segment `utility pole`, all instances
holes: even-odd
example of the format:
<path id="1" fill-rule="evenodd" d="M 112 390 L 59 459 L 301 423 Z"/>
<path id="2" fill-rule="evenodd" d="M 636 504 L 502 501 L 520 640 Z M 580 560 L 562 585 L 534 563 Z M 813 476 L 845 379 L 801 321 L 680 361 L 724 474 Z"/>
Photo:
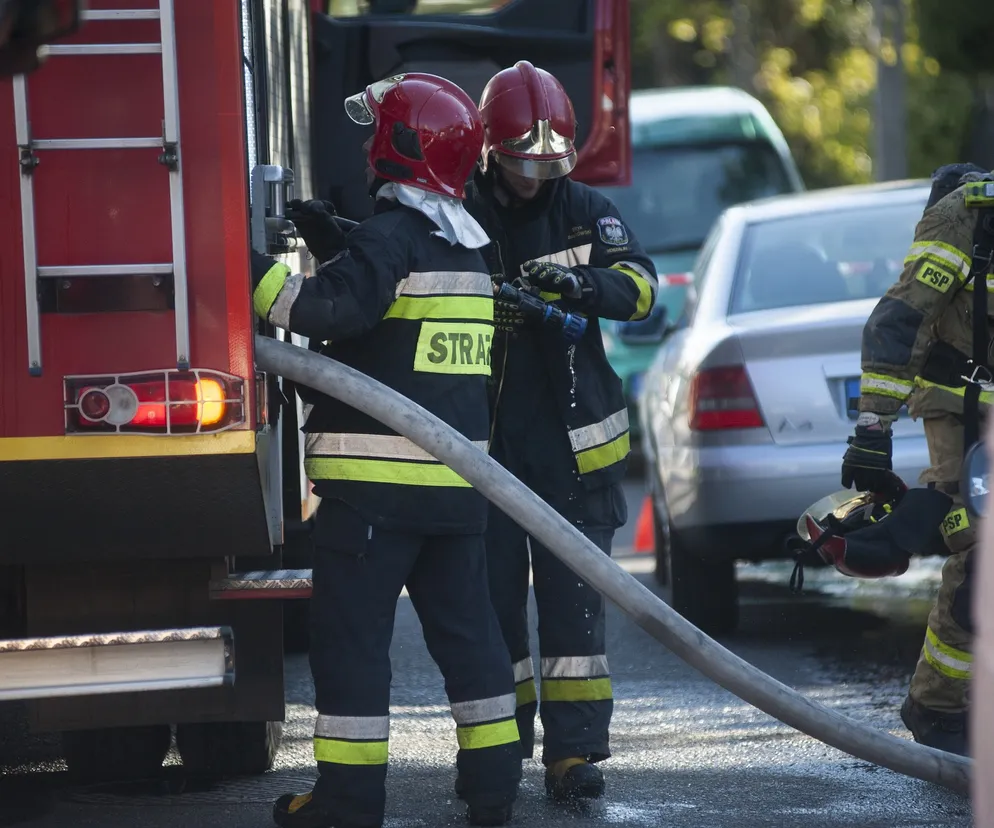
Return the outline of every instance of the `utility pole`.
<path id="1" fill-rule="evenodd" d="M 876 59 L 877 79 L 875 94 L 875 110 L 873 166 L 876 181 L 884 181 L 906 178 L 908 174 L 906 115 L 906 79 L 901 53 L 904 40 L 904 19 L 903 0 L 873 0 L 874 22 L 871 32 L 871 47 Z"/>
<path id="2" fill-rule="evenodd" d="M 753 39 L 753 28 L 751 16 L 750 0 L 732 0 L 732 12 L 733 32 L 731 42 L 731 67 L 733 84 L 754 95 L 755 89 L 754 79 L 758 68 Z"/>

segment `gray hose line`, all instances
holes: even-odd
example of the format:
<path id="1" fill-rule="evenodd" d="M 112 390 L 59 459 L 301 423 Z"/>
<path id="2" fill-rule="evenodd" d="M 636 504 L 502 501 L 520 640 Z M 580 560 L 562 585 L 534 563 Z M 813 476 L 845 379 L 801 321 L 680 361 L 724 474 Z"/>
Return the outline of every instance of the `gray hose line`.
<path id="1" fill-rule="evenodd" d="M 529 489 L 467 439 L 421 407 L 386 386 L 342 364 L 291 344 L 256 336 L 256 355 L 259 368 L 323 392 L 369 415 L 408 438 L 458 473 L 563 561 L 566 565 L 629 615 L 643 629 L 700 672 L 745 701 L 786 724 L 857 758 L 969 795 L 972 760 L 916 744 L 862 724 L 809 699 L 738 657 L 689 623 L 597 547 Z"/>

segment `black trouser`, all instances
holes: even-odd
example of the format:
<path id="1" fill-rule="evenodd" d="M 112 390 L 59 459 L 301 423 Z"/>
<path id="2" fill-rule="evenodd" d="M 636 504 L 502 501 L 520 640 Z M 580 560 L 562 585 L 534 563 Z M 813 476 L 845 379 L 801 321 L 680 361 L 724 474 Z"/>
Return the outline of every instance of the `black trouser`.
<path id="1" fill-rule="evenodd" d="M 605 649 L 605 606 L 601 595 L 534 539 L 530 539 L 531 561 L 539 620 L 538 626 L 541 661 L 541 715 L 544 733 L 542 762 L 547 763 L 571 757 L 584 757 L 596 762 L 609 757 L 609 725 L 614 706 Z M 487 560 L 491 595 L 513 663 L 516 686 L 518 728 L 525 757 L 532 757 L 534 746 L 534 720 L 538 704 L 530 651 L 527 606 L 529 583 L 529 536 L 496 506 L 491 506 L 487 536 Z M 577 527 L 608 555 L 615 528 L 584 525 Z"/>
<path id="2" fill-rule="evenodd" d="M 483 535 L 418 536 L 373 529 L 340 501 L 323 501 L 317 519 L 313 576 L 311 666 L 319 715 L 315 733 L 315 753 L 320 774 L 313 793 L 316 804 L 352 826 L 381 826 L 384 817 L 391 668 L 389 654 L 397 600 L 405 584 L 420 620 L 430 654 L 442 672 L 458 735 L 457 765 L 468 803 L 487 807 L 513 802 L 521 776 L 521 755 L 514 715 L 514 685 L 510 662 L 487 591 Z"/>

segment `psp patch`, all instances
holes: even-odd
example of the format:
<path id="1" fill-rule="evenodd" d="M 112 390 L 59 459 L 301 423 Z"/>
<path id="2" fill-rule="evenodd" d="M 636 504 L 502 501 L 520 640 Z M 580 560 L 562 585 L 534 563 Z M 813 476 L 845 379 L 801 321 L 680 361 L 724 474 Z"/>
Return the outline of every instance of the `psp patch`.
<path id="1" fill-rule="evenodd" d="M 629 243 L 629 237 L 625 225 L 618 219 L 612 216 L 607 216 L 598 219 L 597 224 L 598 233 L 602 242 L 610 246 L 622 246 Z"/>

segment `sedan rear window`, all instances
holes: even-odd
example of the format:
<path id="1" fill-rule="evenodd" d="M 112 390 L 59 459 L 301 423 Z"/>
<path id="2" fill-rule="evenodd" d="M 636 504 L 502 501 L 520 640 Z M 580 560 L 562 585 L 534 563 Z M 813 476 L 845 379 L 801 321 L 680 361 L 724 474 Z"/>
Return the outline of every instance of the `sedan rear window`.
<path id="1" fill-rule="evenodd" d="M 831 303 L 880 297 L 899 277 L 927 196 L 924 192 L 921 201 L 815 213 L 752 224 L 746 231 L 729 312 L 736 313 L 806 305 Z"/>

